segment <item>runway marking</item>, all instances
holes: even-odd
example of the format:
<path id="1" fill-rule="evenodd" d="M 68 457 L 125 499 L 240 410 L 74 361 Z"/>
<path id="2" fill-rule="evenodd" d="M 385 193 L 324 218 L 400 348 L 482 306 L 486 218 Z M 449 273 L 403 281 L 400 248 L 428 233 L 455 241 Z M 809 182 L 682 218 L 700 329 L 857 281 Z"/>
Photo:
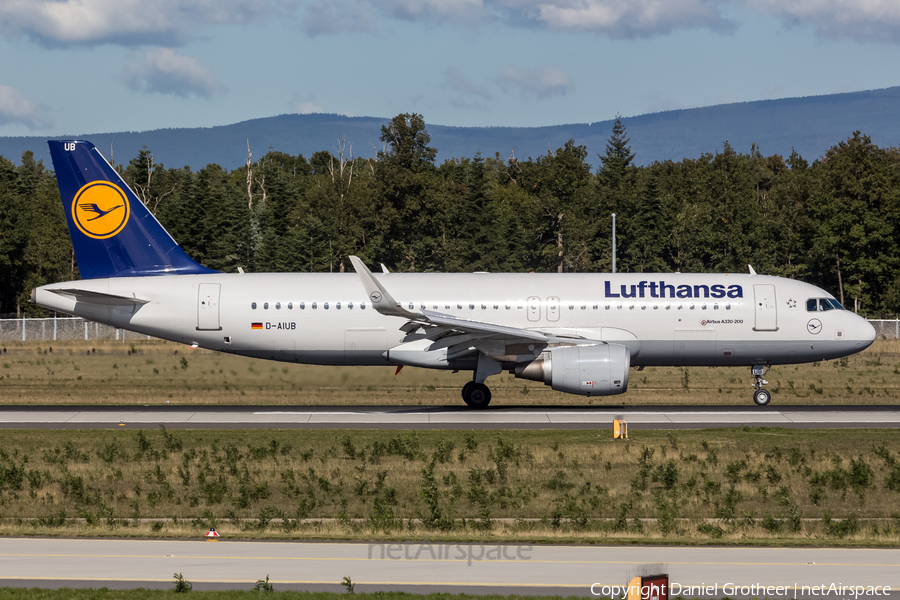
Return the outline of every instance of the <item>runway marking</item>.
<path id="1" fill-rule="evenodd" d="M 402 558 L 398 559 L 358 557 L 305 557 L 243 556 L 214 556 L 180 555 L 174 558 L 197 560 L 268 560 L 291 561 L 348 561 L 435 562 L 483 563 L 488 564 L 500 563 L 523 564 L 554 564 L 621 565 L 644 564 L 639 561 L 599 561 L 524 559 L 517 560 L 499 559 L 484 560 L 421 558 Z M 810 565 L 806 562 L 730 562 L 708 561 L 695 562 L 687 561 L 666 561 L 670 565 L 737 566 L 799 566 L 818 567 L 822 566 L 835 567 L 900 567 L 900 563 L 890 564 L 868 563 L 818 563 Z M 60 554 L 35 553 L 0 553 L 0 556 L 11 557 L 96 558 L 160 558 L 160 555 L 134 555 Z"/>
<path id="2" fill-rule="evenodd" d="M 365 585 L 420 585 L 486 587 L 509 587 L 513 586 L 535 588 L 580 588 L 592 585 L 604 587 L 609 586 L 623 587 L 621 582 L 607 584 L 596 582 L 575 584 L 567 583 L 550 584 L 536 583 L 505 582 L 501 583 L 483 582 L 453 582 L 417 581 L 364 581 L 360 580 L 353 583 Z M 136 582 L 155 582 L 172 583 L 172 578 L 167 579 L 145 578 L 114 578 L 50 577 L 14 577 L 0 576 L 0 581 L 7 580 L 62 581 Z M 341 585 L 333 580 L 297 580 L 271 579 L 269 583 L 278 584 L 314 584 Z M 191 583 L 255 583 L 248 579 L 206 579 L 190 578 Z M 795 590 L 808 586 L 797 585 L 792 583 L 780 586 Z M 683 588 L 705 586 L 710 584 L 680 584 Z M 883 586 L 889 591 L 898 591 L 900 588 Z M 778 587 L 775 582 L 764 587 Z M 742 587 L 742 584 L 733 584 L 737 587 Z"/>

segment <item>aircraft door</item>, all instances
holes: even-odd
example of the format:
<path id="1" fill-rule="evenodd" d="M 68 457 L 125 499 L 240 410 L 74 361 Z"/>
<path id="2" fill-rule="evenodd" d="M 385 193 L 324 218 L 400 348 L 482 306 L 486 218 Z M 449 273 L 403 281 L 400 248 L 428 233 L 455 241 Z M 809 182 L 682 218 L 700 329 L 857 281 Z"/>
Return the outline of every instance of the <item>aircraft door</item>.
<path id="1" fill-rule="evenodd" d="M 754 331 L 777 331 L 777 316 L 775 286 L 770 284 L 761 284 L 759 285 L 754 285 L 754 295 L 755 301 L 754 305 L 755 319 Z"/>
<path id="2" fill-rule="evenodd" d="M 553 322 L 558 321 L 560 313 L 560 301 L 558 297 L 547 297 L 547 320 Z"/>
<path id="3" fill-rule="evenodd" d="M 199 284 L 198 300 L 197 309 L 197 330 L 221 330 L 220 321 L 219 301 L 221 284 Z"/>
<path id="4" fill-rule="evenodd" d="M 535 322 L 540 320 L 541 316 L 541 302 L 539 297 L 532 296 L 528 298 L 527 304 L 528 316 L 528 320 Z"/>

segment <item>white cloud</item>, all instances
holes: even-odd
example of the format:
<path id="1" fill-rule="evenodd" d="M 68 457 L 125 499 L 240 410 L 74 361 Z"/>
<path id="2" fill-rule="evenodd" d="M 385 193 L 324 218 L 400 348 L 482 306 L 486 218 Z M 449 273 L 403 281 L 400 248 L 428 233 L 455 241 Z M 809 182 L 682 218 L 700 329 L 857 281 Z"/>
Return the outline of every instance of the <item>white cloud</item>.
<path id="1" fill-rule="evenodd" d="M 737 25 L 721 16 L 717 0 L 509 0 L 495 0 L 497 6 L 516 22 L 541 26 L 556 31 L 587 32 L 602 33 L 614 38 L 632 38 L 666 34 L 676 30 L 706 28 L 716 31 L 733 31 Z"/>
<path id="2" fill-rule="evenodd" d="M 481 86 L 468 79 L 462 71 L 452 66 L 448 66 L 445 70 L 444 75 L 444 81 L 446 85 L 455 90 L 471 96 L 475 96 L 484 100 L 491 100 L 491 95 L 484 86 Z"/>
<path id="3" fill-rule="evenodd" d="M 292 107 L 292 111 L 299 114 L 323 114 L 325 111 L 322 106 L 309 101 L 296 102 Z"/>
<path id="4" fill-rule="evenodd" d="M 544 66 L 527 69 L 523 69 L 515 67 L 507 67 L 502 70 L 497 83 L 504 89 L 511 87 L 518 88 L 524 92 L 532 94 L 539 98 L 545 98 L 557 95 L 564 95 L 575 88 L 569 75 L 564 71 L 551 66 Z"/>
<path id="5" fill-rule="evenodd" d="M 196 59 L 179 55 L 173 49 L 161 48 L 146 52 L 143 56 L 127 63 L 120 78 L 132 89 L 141 92 L 151 92 L 163 94 L 171 94 L 187 98 L 192 95 L 208 98 L 215 94 L 224 94 L 228 89 L 215 75 L 212 71 L 202 66 Z"/>
<path id="6" fill-rule="evenodd" d="M 375 17 L 370 6 L 365 2 L 358 0 L 346 2 L 341 0 L 320 0 L 307 5 L 305 15 L 302 20 L 302 30 L 311 37 L 319 35 L 345 33 L 376 33 Z"/>
<path id="7" fill-rule="evenodd" d="M 144 0 L 0 0 L 0 33 L 9 36 L 26 36 L 48 46 L 93 45 L 108 43 L 130 46 L 146 44 L 163 45 L 179 44 L 193 37 L 200 25 L 245 23 L 279 9 L 268 0 L 155 0 L 151 2 Z"/>
<path id="8" fill-rule="evenodd" d="M 52 126 L 52 120 L 49 116 L 47 107 L 36 105 L 15 89 L 7 86 L 0 85 L 0 125 L 15 124 L 23 125 L 31 129 L 40 129 Z"/>
<path id="9" fill-rule="evenodd" d="M 841 0 L 743 0 L 750 6 L 764 12 L 776 15 L 788 26 L 810 25 L 820 37 L 832 39 L 854 39 L 862 41 L 875 41 L 900 43 L 900 3 L 896 0 L 859 0 L 852 2 Z"/>
<path id="10" fill-rule="evenodd" d="M 371 0 L 372 4 L 385 14 L 397 18 L 413 21 L 440 21 L 444 20 L 473 21 L 484 14 L 484 2 L 480 0 Z"/>

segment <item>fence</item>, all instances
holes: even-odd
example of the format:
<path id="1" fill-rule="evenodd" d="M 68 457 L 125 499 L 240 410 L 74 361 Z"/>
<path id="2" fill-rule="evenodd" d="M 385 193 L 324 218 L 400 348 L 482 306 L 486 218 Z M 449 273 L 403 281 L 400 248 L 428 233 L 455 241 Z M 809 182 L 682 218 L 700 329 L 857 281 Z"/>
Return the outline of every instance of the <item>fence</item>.
<path id="1" fill-rule="evenodd" d="M 118 340 L 122 341 L 152 339 L 148 336 L 120 329 L 75 317 L 60 318 L 0 319 L 0 341 L 42 341 L 65 340 Z M 875 327 L 878 336 L 890 339 L 900 339 L 900 318 L 891 320 L 873 319 L 868 321 Z"/>
<path id="2" fill-rule="evenodd" d="M 900 339 L 900 318 L 891 320 L 887 319 L 870 319 L 869 322 L 875 329 L 878 337 L 884 337 L 890 339 Z"/>
<path id="3" fill-rule="evenodd" d="M 153 339 L 148 336 L 120 329 L 107 325 L 86 320 L 76 317 L 52 318 L 0 319 L 0 341 L 44 341 L 67 340 L 115 340 L 120 341 Z"/>

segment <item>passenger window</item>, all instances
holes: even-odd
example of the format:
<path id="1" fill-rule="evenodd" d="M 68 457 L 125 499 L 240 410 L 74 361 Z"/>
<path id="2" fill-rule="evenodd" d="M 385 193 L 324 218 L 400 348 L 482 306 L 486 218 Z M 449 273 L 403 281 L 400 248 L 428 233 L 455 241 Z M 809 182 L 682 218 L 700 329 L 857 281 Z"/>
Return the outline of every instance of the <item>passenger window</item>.
<path id="1" fill-rule="evenodd" d="M 470 310 L 474 310 L 475 309 L 475 305 L 472 303 L 470 303 L 469 306 Z"/>
<path id="2" fill-rule="evenodd" d="M 299 308 L 302 310 L 305 309 L 305 302 L 300 302 L 299 304 Z"/>
<path id="3" fill-rule="evenodd" d="M 281 308 L 281 304 L 280 302 L 276 302 L 275 307 L 276 309 L 280 310 Z"/>
<path id="4" fill-rule="evenodd" d="M 348 302 L 348 309 L 352 309 L 353 307 L 353 302 Z"/>
<path id="5" fill-rule="evenodd" d="M 414 303 L 412 302 L 411 301 L 408 305 L 408 309 L 411 310 L 415 309 L 414 308 Z"/>
<path id="6" fill-rule="evenodd" d="M 341 308 L 341 304 L 342 303 L 338 302 L 335 304 L 335 308 L 338 310 L 342 309 Z"/>
<path id="7" fill-rule="evenodd" d="M 311 307 L 312 309 L 316 309 L 317 307 L 317 302 L 312 302 Z"/>
<path id="8" fill-rule="evenodd" d="M 328 302 L 324 302 L 323 304 L 323 308 L 326 310 L 330 309 L 329 308 L 329 304 Z"/>
<path id="9" fill-rule="evenodd" d="M 713 309 L 716 310 L 720 309 L 719 308 L 719 304 L 718 303 L 714 303 L 713 305 Z"/>
<path id="10" fill-rule="evenodd" d="M 267 310 L 269 307 L 268 301 L 263 304 L 263 308 Z"/>
<path id="11" fill-rule="evenodd" d="M 256 302 L 252 302 L 251 307 L 254 310 L 258 309 L 257 308 L 257 304 Z"/>
<path id="12" fill-rule="evenodd" d="M 287 306 L 288 310 L 292 310 L 293 308 L 293 304 L 292 302 L 288 302 Z"/>
<path id="13" fill-rule="evenodd" d="M 463 305 L 459 303 L 457 305 L 457 309 L 462 309 L 463 307 Z"/>
<path id="14" fill-rule="evenodd" d="M 727 310 L 731 310 L 731 305 L 730 303 L 726 303 L 725 305 L 725 309 Z"/>
<path id="15" fill-rule="evenodd" d="M 365 309 L 366 307 L 366 306 L 365 302 L 361 302 L 360 305 L 360 309 Z"/>

